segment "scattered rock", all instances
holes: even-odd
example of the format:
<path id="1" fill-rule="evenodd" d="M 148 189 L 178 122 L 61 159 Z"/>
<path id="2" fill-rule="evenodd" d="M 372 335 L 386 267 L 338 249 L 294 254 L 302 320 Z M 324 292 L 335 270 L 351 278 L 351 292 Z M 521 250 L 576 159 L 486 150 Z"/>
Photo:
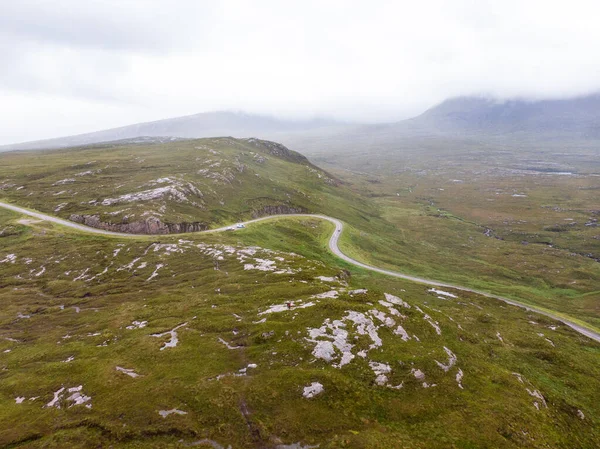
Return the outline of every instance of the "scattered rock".
<path id="1" fill-rule="evenodd" d="M 178 335 L 176 331 L 180 328 L 188 325 L 187 321 L 186 323 L 181 324 L 169 331 L 161 333 L 155 334 L 151 334 L 152 337 L 161 337 L 168 334 L 170 335 L 170 340 L 163 345 L 160 349 L 161 351 L 167 348 L 177 347 L 178 341 Z"/>
<path id="2" fill-rule="evenodd" d="M 159 410 L 158 413 L 164 418 L 172 414 L 182 415 L 186 415 L 188 413 L 187 412 L 180 410 L 176 409 L 172 409 L 170 410 Z"/>
<path id="3" fill-rule="evenodd" d="M 308 386 L 304 387 L 303 396 L 306 398 L 312 398 L 317 395 L 321 394 L 324 390 L 324 389 L 322 384 L 318 382 L 313 382 Z"/>
<path id="4" fill-rule="evenodd" d="M 129 376 L 133 378 L 141 377 L 140 376 L 140 375 L 136 373 L 135 373 L 133 369 L 126 369 L 122 367 L 118 366 L 116 366 L 116 370 Z"/>

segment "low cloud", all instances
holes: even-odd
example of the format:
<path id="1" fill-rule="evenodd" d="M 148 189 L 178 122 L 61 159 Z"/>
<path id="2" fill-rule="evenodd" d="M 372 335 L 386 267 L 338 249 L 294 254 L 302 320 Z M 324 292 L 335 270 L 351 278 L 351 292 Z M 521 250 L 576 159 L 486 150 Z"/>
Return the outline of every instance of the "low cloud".
<path id="1" fill-rule="evenodd" d="M 593 1 L 573 1 L 568 4 L 537 1 L 425 1 L 421 2 L 311 1 L 294 2 L 225 0 L 220 2 L 172 1 L 44 1 L 22 0 L 0 4 L 0 57 L 4 63 L 0 76 L 0 94 L 2 101 L 0 143 L 43 138 L 154 119 L 218 109 L 236 109 L 293 117 L 323 115 L 351 121 L 391 121 L 409 117 L 450 96 L 480 94 L 499 97 L 552 98 L 579 95 L 600 89 L 600 58 L 596 49 L 600 34 L 595 18 L 600 9 Z M 61 108 L 60 114 L 52 113 L 53 105 Z M 27 113 L 37 103 L 39 111 Z M 27 121 L 27 133 L 21 130 Z"/>

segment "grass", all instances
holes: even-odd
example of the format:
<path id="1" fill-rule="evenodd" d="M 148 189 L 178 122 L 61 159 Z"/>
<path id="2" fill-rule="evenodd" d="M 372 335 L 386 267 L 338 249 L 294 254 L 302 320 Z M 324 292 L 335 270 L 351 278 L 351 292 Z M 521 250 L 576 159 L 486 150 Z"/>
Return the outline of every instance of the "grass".
<path id="1" fill-rule="evenodd" d="M 324 161 L 336 177 L 315 167 L 295 152 L 273 155 L 268 144 L 225 138 L 197 140 L 165 144 L 91 147 L 43 152 L 18 152 L 2 154 L 0 177 L 4 196 L 13 202 L 62 216 L 97 214 L 104 223 L 135 223 L 153 217 L 167 223 L 200 223 L 211 228 L 271 212 L 298 210 L 326 214 L 343 220 L 349 225 L 340 242 L 345 252 L 367 263 L 439 281 L 461 285 L 504 296 L 551 311 L 595 329 L 600 328 L 600 237 L 597 226 L 599 177 L 600 168 L 591 149 L 578 147 L 565 154 L 559 148 L 514 150 L 475 146 L 430 148 L 426 151 L 387 151 L 365 157 L 365 151 L 341 155 L 327 155 Z M 168 196 L 153 201 L 127 202 L 103 206 L 101 200 L 172 184 L 190 201 L 180 201 Z M 203 196 L 189 194 L 185 183 L 191 183 Z M 557 176 L 555 172 L 574 172 L 578 176 Z M 75 179 L 74 183 L 53 185 L 63 179 Z M 155 183 L 162 178 L 172 179 L 171 184 Z M 554 161 L 549 172 L 547 160 Z M 92 175 L 76 176 L 91 170 Z M 343 165 L 355 171 L 340 170 Z"/>
<path id="2" fill-rule="evenodd" d="M 374 215 L 376 211 L 367 200 L 353 193 L 324 171 L 314 166 L 301 155 L 268 142 L 227 138 L 196 140 L 153 145 L 131 145 L 111 147 L 91 147 L 43 152 L 15 152 L 0 154 L 0 189 L 5 197 L 18 204 L 68 219 L 74 216 L 97 216 L 100 223 L 120 227 L 157 220 L 170 225 L 184 224 L 183 232 L 195 222 L 205 227 L 215 227 L 263 215 L 293 211 L 323 211 L 343 218 L 352 215 Z M 157 189 L 168 189 L 154 199 L 143 201 L 128 200 L 126 195 L 153 191 Z"/>
<path id="3" fill-rule="evenodd" d="M 419 276 L 487 291 L 551 310 L 596 328 L 600 326 L 600 233 L 597 222 L 600 206 L 596 192 L 600 189 L 600 166 L 596 148 L 584 148 L 495 148 L 489 145 L 454 147 L 450 143 L 439 148 L 405 148 L 370 154 L 358 151 L 341 154 L 323 154 L 317 159 L 348 184 L 350 188 L 370 198 L 380 212 L 380 218 L 361 223 L 353 221 L 339 243 L 346 253 L 371 264 Z M 572 172 L 576 175 L 557 175 L 556 172 Z M 544 168 L 552 163 L 553 172 Z"/>
<path id="4" fill-rule="evenodd" d="M 332 226 L 317 219 L 271 220 L 231 233 L 179 236 L 152 236 L 140 239 L 120 239 L 73 232 L 48 223 L 19 224 L 15 214 L 0 210 L 0 261 L 8 254 L 16 254 L 15 263 L 1 263 L 0 360 L 0 445 L 8 447 L 181 447 L 204 438 L 235 447 L 273 446 L 298 442 L 326 447 L 500 447 L 598 447 L 600 407 L 600 346 L 552 320 L 473 294 L 457 292 L 458 300 L 440 300 L 424 286 L 358 270 L 338 262 L 325 248 Z M 413 338 L 405 342 L 384 325 L 377 330 L 384 345 L 340 368 L 313 356 L 314 343 L 307 341 L 309 328 L 319 328 L 326 319 L 340 319 L 350 310 L 365 313 L 378 307 L 384 292 L 395 294 L 411 304 L 399 321 Z M 92 407 L 42 408 L 60 387 L 80 386 L 91 399 Z M 333 289 L 340 291 L 338 298 L 322 299 L 313 307 L 266 315 L 257 314 L 274 304 L 303 299 Z M 258 245 L 280 253 L 260 252 L 241 263 L 235 256 L 209 254 L 197 246 L 216 248 L 226 244 L 239 249 Z M 399 391 L 377 385 L 368 360 L 390 364 L 389 384 L 404 384 Z M 243 268 L 245 263 L 257 263 L 256 258 L 270 259 L 289 271 L 281 274 Z M 159 350 L 169 337 L 151 337 L 183 323 L 177 347 Z M 302 388 L 312 382 L 322 382 L 325 392 L 310 400 L 302 398 Z M 356 351 L 367 348 L 371 341 L 347 324 Z M 455 366 L 446 374 L 434 361 L 447 362 L 446 346 L 459 358 Z M 526 389 L 540 391 L 548 406 L 537 411 Z M 426 388 L 411 373 L 412 368 L 422 369 L 432 387 Z M 425 320 L 416 305 L 440 324 L 441 335 Z M 131 378 L 115 370 L 116 365 L 132 369 L 143 377 Z M 157 411 L 175 408 L 188 413 L 162 418 Z M 245 376 L 232 376 L 250 363 L 258 364 Z M 149 322 L 143 329 L 125 329 L 135 320 Z M 367 294 L 349 295 L 349 289 L 368 288 Z M 461 390 L 455 378 L 459 367 L 464 373 Z M 343 283 L 318 280 L 318 276 L 336 277 Z M 218 339 L 242 348 L 228 350 Z M 147 280 L 159 264 L 163 264 L 156 277 Z M 521 373 L 526 381 L 522 385 L 513 373 Z M 14 402 L 19 396 L 27 398 L 21 405 Z M 17 319 L 19 312 L 31 318 Z"/>

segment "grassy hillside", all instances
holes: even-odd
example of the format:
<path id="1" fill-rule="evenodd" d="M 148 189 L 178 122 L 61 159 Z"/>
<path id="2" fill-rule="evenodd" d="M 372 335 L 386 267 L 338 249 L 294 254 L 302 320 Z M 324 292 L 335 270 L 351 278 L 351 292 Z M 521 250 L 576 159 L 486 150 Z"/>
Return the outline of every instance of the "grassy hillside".
<path id="1" fill-rule="evenodd" d="M 450 140 L 413 140 L 399 143 L 399 147 L 363 148 L 349 146 L 345 153 L 320 154 L 315 160 L 369 199 L 380 209 L 382 219 L 360 224 L 343 236 L 341 244 L 344 251 L 372 264 L 461 285 L 466 285 L 552 309 L 600 328 L 600 226 L 598 222 L 600 211 L 600 154 L 596 147 L 558 144 L 530 147 L 488 145 L 482 142 Z"/>
<path id="2" fill-rule="evenodd" d="M 219 138 L 179 141 L 163 144 L 121 144 L 42 152 L 16 152 L 0 154 L 0 194 L 19 204 L 99 227 L 127 232 L 162 233 L 204 229 L 262 215 L 291 212 L 321 212 L 341 218 L 376 215 L 375 208 L 358 195 L 354 194 L 328 173 L 311 164 L 305 157 L 276 143 L 254 139 Z"/>
<path id="3" fill-rule="evenodd" d="M 0 210 L 0 269 L 2 274 L 0 330 L 0 445 L 11 447 L 227 447 L 390 447 L 594 448 L 600 444 L 600 346 L 553 321 L 477 295 L 450 291 L 431 291 L 423 286 L 366 273 L 335 261 L 325 248 L 331 225 L 320 221 L 280 219 L 229 234 L 176 237 L 108 238 L 77 233 L 45 223 L 19 222 L 19 216 Z"/>
<path id="4" fill-rule="evenodd" d="M 593 148 L 571 149 L 567 154 L 558 147 L 541 150 L 517 150 L 476 145 L 462 147 L 456 142 L 438 142 L 429 147 L 364 154 L 328 155 L 331 174 L 312 165 L 303 156 L 269 141 L 222 138 L 154 144 L 121 144 L 56 151 L 0 154 L 0 184 L 2 195 L 15 203 L 116 231 L 163 233 L 214 227 L 265 214 L 298 211 L 323 213 L 344 220 L 349 226 L 340 243 L 345 252 L 363 261 L 428 278 L 477 288 L 549 309 L 600 329 L 600 238 L 596 221 L 600 207 L 597 196 L 600 168 Z"/>

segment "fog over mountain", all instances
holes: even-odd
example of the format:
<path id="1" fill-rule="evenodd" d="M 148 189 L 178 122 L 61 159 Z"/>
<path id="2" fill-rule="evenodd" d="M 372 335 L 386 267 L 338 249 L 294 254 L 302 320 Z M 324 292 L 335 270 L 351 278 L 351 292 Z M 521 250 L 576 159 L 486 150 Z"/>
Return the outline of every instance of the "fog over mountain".
<path id="1" fill-rule="evenodd" d="M 139 0 L 82 2 L 74 0 L 43 1 L 38 0 L 0 1 L 0 57 L 4 65 L 0 75 L 0 145 L 72 135 L 209 111 L 240 110 L 292 120 L 308 120 L 316 116 L 357 123 L 385 123 L 413 117 L 445 99 L 460 96 L 489 95 L 495 98 L 557 99 L 583 95 L 600 89 L 598 48 L 600 29 L 597 25 L 599 3 L 589 0 L 574 0 L 566 7 L 563 3 L 538 0 L 491 2 L 428 0 L 421 2 L 396 1 L 354 2 L 305 0 L 294 2 L 225 0 L 216 2 Z"/>
<path id="2" fill-rule="evenodd" d="M 59 148 L 76 146 L 144 137 L 164 137 L 195 138 L 221 136 L 244 137 L 260 136 L 274 138 L 282 134 L 298 133 L 322 129 L 335 130 L 344 128 L 343 124 L 327 119 L 299 120 L 295 121 L 280 119 L 263 115 L 240 112 L 217 111 L 201 113 L 193 115 L 131 125 L 95 132 L 72 136 L 23 143 L 14 145 L 0 146 L 0 150 Z"/>
<path id="3" fill-rule="evenodd" d="M 329 119 L 298 120 L 292 121 L 263 115 L 240 112 L 210 112 L 175 118 L 137 124 L 74 136 L 2 146 L 1 150 L 57 148 L 144 137 L 164 137 L 195 138 L 216 136 L 257 137 L 279 140 L 288 145 L 299 148 L 308 153 L 340 150 L 344 146 L 355 148 L 360 145 L 396 145 L 421 138 L 441 137 L 445 139 L 474 138 L 486 140 L 511 139 L 511 141 L 547 140 L 587 140 L 600 138 L 600 93 L 568 99 L 534 101 L 518 99 L 504 101 L 487 97 L 458 97 L 449 99 L 427 110 L 414 118 L 392 123 L 355 125 L 339 122 Z"/>
<path id="4" fill-rule="evenodd" d="M 600 138 L 600 93 L 586 96 L 569 99 L 530 101 L 517 99 L 501 101 L 490 98 L 462 97 L 447 100 L 412 120 L 416 124 L 442 132 L 469 134 L 474 133 L 493 134 L 510 134 L 529 133 L 549 136 L 575 138 Z"/>

